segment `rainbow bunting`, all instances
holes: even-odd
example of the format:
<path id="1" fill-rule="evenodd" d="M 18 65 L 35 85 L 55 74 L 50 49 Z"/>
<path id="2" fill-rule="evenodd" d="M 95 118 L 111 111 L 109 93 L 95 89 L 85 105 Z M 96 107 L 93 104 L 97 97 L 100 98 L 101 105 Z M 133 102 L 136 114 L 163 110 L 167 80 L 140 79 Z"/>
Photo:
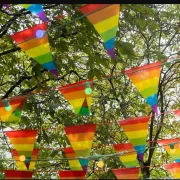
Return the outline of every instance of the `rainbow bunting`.
<path id="1" fill-rule="evenodd" d="M 32 152 L 34 147 L 35 139 L 36 141 L 36 136 L 38 131 L 36 130 L 18 130 L 16 131 L 7 131 L 5 132 L 8 137 L 15 148 L 19 156 L 20 156 L 24 155 L 26 158 L 25 162 L 24 162 L 28 170 L 29 166 L 32 156 Z"/>
<path id="2" fill-rule="evenodd" d="M 84 171 L 76 170 L 71 170 L 67 171 L 59 171 L 59 175 L 60 179 L 85 179 L 85 175 Z"/>
<path id="3" fill-rule="evenodd" d="M 158 114 L 158 108 L 157 104 L 158 104 L 157 96 L 160 73 L 162 65 L 162 61 L 158 61 L 158 62 L 153 63 L 142 66 L 135 68 L 129 69 L 131 70 L 126 70 L 125 72 L 131 80 L 135 86 L 139 91 L 144 98 L 145 98 L 147 103 L 151 106 L 156 115 Z"/>
<path id="4" fill-rule="evenodd" d="M 42 38 L 38 38 L 37 39 L 36 34 L 38 31 L 39 30 L 43 32 L 47 30 L 47 23 L 43 23 L 31 27 L 29 28 L 14 34 L 10 36 L 22 50 L 26 52 L 28 56 L 32 57 L 34 59 L 46 69 L 48 70 L 56 76 L 58 76 L 51 52 L 50 50 L 48 38 L 48 36 L 46 33 Z"/>
<path id="5" fill-rule="evenodd" d="M 30 161 L 28 160 L 24 161 L 26 162 L 22 162 L 18 159 L 20 159 L 20 157 L 18 153 L 15 149 L 12 149 L 11 151 L 11 155 L 12 154 L 14 159 L 15 159 L 17 167 L 18 167 L 18 170 L 32 170 L 34 169 L 38 154 L 40 150 L 41 149 L 33 149 L 32 154 Z"/>
<path id="6" fill-rule="evenodd" d="M 67 99 L 74 109 L 76 113 L 82 116 L 86 116 L 90 115 L 91 110 L 92 96 L 91 94 L 87 95 L 85 92 L 85 83 L 88 82 L 92 82 L 90 81 L 82 80 L 84 81 L 76 82 L 78 83 L 69 84 L 65 86 L 58 88 L 60 92 L 61 92 L 66 99 Z M 90 87 L 92 88 L 92 83 L 90 83 Z"/>
<path id="7" fill-rule="evenodd" d="M 120 127 L 121 125 L 123 129 L 129 140 L 134 147 L 138 155 L 139 159 L 143 161 L 144 151 L 145 151 L 146 137 L 148 132 L 148 128 L 149 116 L 145 116 L 143 117 L 135 118 L 123 120 L 124 121 L 119 121 Z"/>
<path id="8" fill-rule="evenodd" d="M 174 178 L 178 178 L 179 180 L 180 176 L 180 163 L 174 163 L 170 164 L 164 164 L 163 167 L 170 173 L 171 173 Z"/>
<path id="9" fill-rule="evenodd" d="M 119 152 L 129 151 L 127 153 L 119 156 L 120 161 L 127 167 L 136 167 L 138 164 L 137 157 L 137 153 L 136 153 L 134 148 L 132 144 L 131 143 L 128 143 L 124 144 L 115 144 L 113 145 L 115 150 L 116 150 L 117 154 Z"/>
<path id="10" fill-rule="evenodd" d="M 17 97 L 13 99 L 14 98 L 7 99 L 9 103 L 10 107 L 11 105 L 11 110 L 7 111 L 5 108 L 5 103 L 4 105 L 3 101 L 4 100 L 0 101 L 0 120 L 4 122 L 18 122 L 20 121 L 23 108 L 26 101 L 26 97 L 22 96 L 19 96 Z"/>
<path id="11" fill-rule="evenodd" d="M 42 4 L 19 4 L 20 6 L 28 10 L 33 14 L 37 16 L 43 21 L 47 21 L 46 16 L 43 10 Z"/>
<path id="12" fill-rule="evenodd" d="M 164 147 L 164 148 L 168 153 L 169 154 L 170 154 L 173 160 L 173 161 L 178 162 L 180 162 L 180 151 L 179 138 L 175 138 L 173 139 L 169 139 L 157 140 L 158 144 Z M 174 144 L 174 148 L 172 149 L 170 148 L 170 144 L 172 143 Z"/>
<path id="13" fill-rule="evenodd" d="M 91 22 L 96 30 L 100 35 L 103 40 L 107 51 L 110 57 L 114 59 L 115 58 L 114 49 L 114 43 L 118 27 L 118 23 L 120 10 L 120 4 L 114 4 L 110 5 L 106 4 L 86 4 L 80 8 L 80 11 L 85 15 L 87 15 L 88 20 Z"/>
<path id="14" fill-rule="evenodd" d="M 28 179 L 32 179 L 33 172 L 29 171 L 23 171 L 9 170 L 4 170 L 4 172 L 7 180 L 8 179 L 17 179 L 15 180 L 19 179 L 23 179 L 21 180 Z"/>
<path id="15" fill-rule="evenodd" d="M 96 129 L 96 124 L 86 124 L 84 125 L 80 125 L 76 126 L 66 127 L 64 128 L 67 136 L 76 155 L 76 157 L 86 157 L 90 155 L 91 148 L 94 137 L 94 136 Z M 88 160 L 89 159 L 79 159 L 79 161 L 85 173 L 86 171 L 87 173 Z"/>
<path id="16" fill-rule="evenodd" d="M 125 180 L 130 179 L 132 180 L 133 179 L 138 179 L 139 177 L 139 169 L 140 171 L 139 167 L 135 168 L 126 168 L 116 169 L 112 169 L 113 172 L 117 178 L 118 179 L 127 179 Z"/>

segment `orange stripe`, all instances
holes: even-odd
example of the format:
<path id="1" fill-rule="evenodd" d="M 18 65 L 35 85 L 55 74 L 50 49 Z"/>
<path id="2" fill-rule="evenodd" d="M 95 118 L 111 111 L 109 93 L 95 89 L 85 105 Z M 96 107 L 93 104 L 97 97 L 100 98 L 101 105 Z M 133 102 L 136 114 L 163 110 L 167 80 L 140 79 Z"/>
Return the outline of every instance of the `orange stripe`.
<path id="1" fill-rule="evenodd" d="M 120 179 L 132 179 L 130 180 L 134 179 L 138 179 L 139 178 L 139 174 L 123 174 L 125 175 L 121 174 L 123 175 L 118 175 L 117 178 Z"/>
<path id="2" fill-rule="evenodd" d="M 94 132 L 89 132 L 85 133 L 71 134 L 67 135 L 69 139 L 71 142 L 86 141 L 93 140 L 94 138 Z"/>
<path id="3" fill-rule="evenodd" d="M 24 138 L 10 138 L 11 143 L 14 144 L 34 144 L 36 137 L 28 137 Z"/>
<path id="4" fill-rule="evenodd" d="M 148 128 L 148 123 L 137 123 L 139 124 L 135 124 L 131 125 L 132 124 L 128 125 L 123 125 L 123 128 L 125 132 L 136 131 L 140 130 L 144 130 Z"/>

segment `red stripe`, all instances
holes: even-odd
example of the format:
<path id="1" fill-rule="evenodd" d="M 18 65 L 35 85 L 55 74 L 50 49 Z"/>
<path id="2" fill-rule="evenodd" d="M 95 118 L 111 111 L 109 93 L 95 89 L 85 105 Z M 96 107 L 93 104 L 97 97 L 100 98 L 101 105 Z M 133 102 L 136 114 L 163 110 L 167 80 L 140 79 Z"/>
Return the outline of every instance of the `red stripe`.
<path id="1" fill-rule="evenodd" d="M 96 128 L 96 124 L 86 124 L 84 125 L 80 125 L 76 126 L 66 127 L 63 129 L 65 130 L 67 135 L 70 134 L 86 133 L 89 132 L 95 132 Z"/>
<path id="2" fill-rule="evenodd" d="M 33 149 L 32 154 L 32 156 L 37 156 L 40 150 L 41 149 Z"/>
<path id="3" fill-rule="evenodd" d="M 4 170 L 6 178 L 7 179 L 9 177 L 13 177 L 16 178 L 14 177 L 18 178 L 17 177 L 32 178 L 33 172 L 29 171 L 23 171 L 9 170 Z"/>
<path id="4" fill-rule="evenodd" d="M 11 138 L 18 138 L 19 137 L 20 138 L 25 137 L 23 138 L 28 137 L 35 137 L 37 134 L 38 130 L 19 130 L 15 131 L 7 131 L 5 132 L 8 137 Z"/>
<path id="5" fill-rule="evenodd" d="M 59 171 L 59 175 L 61 178 L 66 177 L 85 177 L 85 175 L 84 171 L 78 170 L 76 170 L 72 171 L 74 170 L 71 170 L 67 171 Z"/>
<path id="6" fill-rule="evenodd" d="M 159 144 L 166 145 L 170 143 L 174 143 L 173 142 L 175 143 L 179 142 L 179 138 L 172 138 L 174 139 L 170 139 L 158 140 L 157 141 Z"/>
<path id="7" fill-rule="evenodd" d="M 179 168 L 180 168 L 180 163 L 173 163 L 171 164 L 165 164 L 163 165 L 165 169 Z"/>
<path id="8" fill-rule="evenodd" d="M 131 174 L 138 174 L 139 172 L 139 168 L 124 168 L 120 169 L 113 169 L 111 170 L 117 174 L 128 174 L 126 175 Z"/>
<path id="9" fill-rule="evenodd" d="M 13 156 L 19 156 L 18 151 L 17 153 L 16 149 L 11 149 L 11 152 Z"/>
<path id="10" fill-rule="evenodd" d="M 17 96 L 16 99 L 12 98 L 10 98 L 8 99 L 10 104 L 12 105 L 17 104 L 21 104 L 22 103 L 23 105 L 26 100 L 26 97 L 22 96 Z M 4 107 L 4 104 L 1 99 L 0 106 L 0 107 Z"/>
<path id="11" fill-rule="evenodd" d="M 75 153 L 72 147 L 67 147 L 69 148 L 65 148 L 63 149 L 65 154 L 74 154 Z"/>
<path id="12" fill-rule="evenodd" d="M 115 150 L 118 151 L 130 150 L 134 150 L 134 148 L 132 144 L 131 143 L 128 143 L 124 144 L 115 144 L 113 145 Z"/>
<path id="13" fill-rule="evenodd" d="M 108 4 L 87 4 L 83 6 L 78 9 L 84 14 L 88 14 L 101 8 L 102 8 Z"/>
<path id="14" fill-rule="evenodd" d="M 20 43 L 27 40 L 28 39 L 35 37 L 37 36 L 35 34 L 37 30 L 42 30 L 46 31 L 47 29 L 47 22 L 44 23 L 40 24 L 39 24 L 31 27 L 22 31 L 16 33 L 12 35 L 9 36 L 17 43 Z"/>

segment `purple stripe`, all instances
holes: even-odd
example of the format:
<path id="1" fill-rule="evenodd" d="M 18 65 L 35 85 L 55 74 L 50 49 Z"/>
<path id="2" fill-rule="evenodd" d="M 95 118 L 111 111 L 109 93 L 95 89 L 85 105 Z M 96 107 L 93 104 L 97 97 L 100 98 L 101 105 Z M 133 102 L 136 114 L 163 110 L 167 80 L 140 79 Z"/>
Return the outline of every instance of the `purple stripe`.
<path id="1" fill-rule="evenodd" d="M 144 153 L 140 153 L 142 154 L 138 154 L 139 159 L 142 161 L 143 161 L 144 155 Z"/>
<path id="2" fill-rule="evenodd" d="M 42 11 L 38 13 L 37 16 L 38 16 L 42 19 L 40 20 L 47 21 L 47 19 L 45 15 L 44 11 Z"/>
<path id="3" fill-rule="evenodd" d="M 114 48 L 112 48 L 108 50 L 107 51 L 109 55 L 112 59 L 115 59 Z"/>
<path id="4" fill-rule="evenodd" d="M 154 110 L 155 115 L 158 115 L 158 108 L 157 104 L 156 104 L 152 106 L 153 112 Z"/>
<path id="5" fill-rule="evenodd" d="M 56 70 L 54 69 L 55 70 L 50 70 L 51 73 L 57 77 L 58 77 L 58 74 Z"/>

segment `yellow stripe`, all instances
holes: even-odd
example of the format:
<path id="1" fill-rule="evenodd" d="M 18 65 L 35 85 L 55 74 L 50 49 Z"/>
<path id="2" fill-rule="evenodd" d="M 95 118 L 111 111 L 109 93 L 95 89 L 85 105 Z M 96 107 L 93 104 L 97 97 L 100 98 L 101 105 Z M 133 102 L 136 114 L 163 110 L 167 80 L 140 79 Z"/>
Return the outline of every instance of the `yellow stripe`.
<path id="1" fill-rule="evenodd" d="M 27 167 L 26 167 L 24 162 L 16 161 L 16 164 L 18 168 L 18 170 L 27 170 Z"/>
<path id="2" fill-rule="evenodd" d="M 95 28 L 99 33 L 100 34 L 112 28 L 117 26 L 118 24 L 119 14 L 116 15 L 111 17 L 105 20 L 94 25 Z"/>
<path id="3" fill-rule="evenodd" d="M 34 147 L 34 144 L 13 144 L 16 150 L 19 151 L 32 151 Z"/>
<path id="4" fill-rule="evenodd" d="M 147 131 L 149 130 L 140 130 L 138 131 L 126 132 L 126 134 L 130 140 L 131 139 L 142 138 L 142 137 L 147 136 Z"/>
<path id="5" fill-rule="evenodd" d="M 34 144 L 36 137 L 29 137 L 25 138 L 11 138 L 10 140 L 12 144 L 26 144 L 24 143 Z"/>
<path id="6" fill-rule="evenodd" d="M 123 162 L 127 162 L 131 161 L 136 160 L 137 154 L 135 153 L 132 155 L 124 155 L 120 156 L 120 160 Z"/>
<path id="7" fill-rule="evenodd" d="M 180 173 L 173 173 L 173 177 L 176 178 L 180 178 Z"/>
<path id="8" fill-rule="evenodd" d="M 94 138 L 94 132 L 89 132 L 85 133 L 71 134 L 67 135 L 69 140 L 71 141 L 69 142 L 73 142 L 84 141 L 93 140 Z"/>
<path id="9" fill-rule="evenodd" d="M 83 141 L 75 142 L 71 142 L 71 144 L 74 150 L 88 149 L 91 148 L 92 144 L 92 140 L 90 141 Z"/>
<path id="10" fill-rule="evenodd" d="M 29 170 L 33 170 L 35 166 L 36 162 L 30 162 L 29 169 Z"/>
<path id="11" fill-rule="evenodd" d="M 81 99 L 70 100 L 69 102 L 74 108 L 78 108 L 79 106 L 79 109 L 82 105 L 84 101 L 84 98 L 79 98 Z"/>
<path id="12" fill-rule="evenodd" d="M 81 165 L 78 160 L 68 160 L 70 167 L 80 167 L 80 170 L 81 168 L 82 170 Z"/>

